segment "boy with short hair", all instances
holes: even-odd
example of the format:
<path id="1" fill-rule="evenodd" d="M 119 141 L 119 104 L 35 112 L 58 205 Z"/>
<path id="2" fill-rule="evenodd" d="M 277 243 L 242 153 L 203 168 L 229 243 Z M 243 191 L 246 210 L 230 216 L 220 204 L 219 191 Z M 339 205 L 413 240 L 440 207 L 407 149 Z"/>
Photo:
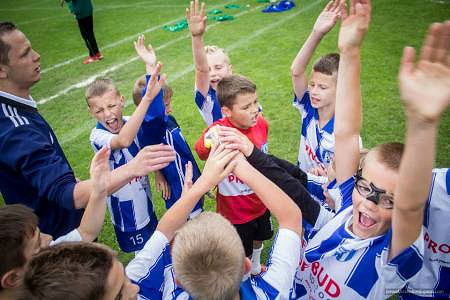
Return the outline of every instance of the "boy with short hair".
<path id="1" fill-rule="evenodd" d="M 98 151 L 101 147 L 106 146 L 111 149 L 110 162 L 111 169 L 115 169 L 131 161 L 143 146 L 143 137 L 140 128 L 146 112 L 149 106 L 158 94 L 165 79 L 164 74 L 159 81 L 156 77 L 162 67 L 159 63 L 154 73 L 155 77 L 149 83 L 147 92 L 140 104 L 130 118 L 121 116 L 124 105 L 124 98 L 110 79 L 97 79 L 86 88 L 86 102 L 93 117 L 98 121 L 96 127 L 91 131 L 90 140 L 94 151 Z M 108 198 L 108 204 L 118 243 L 123 252 L 134 252 L 140 250 L 151 235 L 157 224 L 157 219 L 153 209 L 151 193 L 147 175 L 132 180 Z"/>
<path id="2" fill-rule="evenodd" d="M 318 17 L 315 23 L 312 31 L 295 58 L 291 66 L 291 73 L 294 92 L 294 99 L 293 104 L 300 112 L 302 116 L 301 136 L 297 163 L 299 168 L 305 172 L 309 172 L 319 175 L 326 175 L 326 169 L 333 158 L 334 154 L 334 118 L 336 95 L 336 85 L 338 72 L 339 58 L 339 53 L 331 53 L 323 56 L 315 62 L 309 83 L 307 82 L 306 69 L 311 58 L 316 48 L 322 39 L 335 25 L 337 21 L 340 9 L 343 4 L 342 0 L 330 1 Z"/>
<path id="3" fill-rule="evenodd" d="M 186 17 L 192 37 L 192 48 L 196 72 L 195 73 L 195 102 L 205 122 L 209 126 L 214 122 L 222 118 L 221 106 L 219 104 L 216 93 L 218 82 L 223 78 L 232 74 L 232 67 L 228 55 L 225 50 L 217 46 L 209 45 L 204 47 L 203 42 L 203 35 L 206 29 L 205 5 L 202 1 L 201 9 L 197 0 L 190 2 L 190 9 L 186 9 Z"/>
<path id="4" fill-rule="evenodd" d="M 404 147 L 399 143 L 384 143 L 370 150 L 359 170 L 359 136 L 361 123 L 360 58 L 360 48 L 371 18 L 371 5 L 369 0 L 352 0 L 348 15 L 345 9 L 341 10 L 342 20 L 339 36 L 340 62 L 336 96 L 336 178 L 343 197 L 341 211 L 319 228 L 317 233 L 308 241 L 298 273 L 299 283 L 296 297 L 308 299 L 327 297 L 351 299 L 378 299 L 387 297 L 401 289 L 422 268 L 424 248 L 422 225 L 434 157 L 438 120 L 450 103 L 448 79 L 450 70 L 447 62 L 450 27 L 439 24 L 432 25 L 423 46 L 420 61 L 415 65 L 413 48 L 405 48 L 399 74 L 400 93 L 405 105 L 407 120 L 406 142 Z M 362 283 L 361 276 L 365 278 Z"/>
<path id="5" fill-rule="evenodd" d="M 196 181 L 200 175 L 200 171 L 189 146 L 182 134 L 181 129 L 176 120 L 171 114 L 172 110 L 171 100 L 173 93 L 172 89 L 167 84 L 163 84 L 161 93 L 151 104 L 146 113 L 144 122 L 142 127 L 143 133 L 148 143 L 161 143 L 169 145 L 174 149 L 177 159 L 159 172 L 155 174 L 155 180 L 157 191 L 162 187 L 166 208 L 168 209 L 180 198 L 185 178 L 186 169 L 185 166 L 190 160 L 193 166 L 193 180 Z M 135 88 L 133 94 L 134 103 L 138 106 L 146 90 L 146 86 L 156 68 L 156 54 L 150 44 L 147 48 L 145 44 L 145 39 L 142 34 L 135 44 L 136 52 L 145 64 L 147 75 L 140 77 L 135 84 Z M 203 203 L 203 196 L 190 215 L 192 219 L 202 211 Z"/>
<path id="6" fill-rule="evenodd" d="M 246 255 L 252 257 L 253 268 L 252 273 L 257 274 L 261 271 L 260 256 L 263 246 L 262 241 L 272 238 L 272 228 L 269 212 L 264 205 L 250 187 L 234 174 L 230 174 L 227 178 L 219 183 L 217 191 L 217 211 L 234 224 L 243 242 Z M 210 150 L 205 143 L 205 137 L 221 126 L 233 127 L 245 134 L 256 147 L 267 153 L 267 145 L 268 125 L 264 118 L 260 115 L 256 90 L 256 85 L 248 79 L 239 75 L 232 75 L 222 79 L 217 86 L 217 93 L 224 117 L 205 129 L 195 146 L 196 151 L 200 159 L 207 159 Z"/>
<path id="7" fill-rule="evenodd" d="M 195 299 L 232 299 L 252 297 L 259 299 L 266 299 L 267 295 L 286 300 L 292 287 L 293 275 L 299 261 L 299 255 L 291 255 L 292 251 L 300 251 L 301 223 L 300 211 L 285 193 L 247 163 L 243 156 L 229 162 L 236 155 L 236 151 L 225 149 L 223 145 L 213 145 L 201 177 L 197 181 L 166 213 L 160 220 L 157 230 L 145 247 L 127 267 L 127 274 L 137 274 L 129 277 L 139 282 L 141 291 L 145 290 L 146 280 L 149 285 L 153 282 L 151 276 L 146 276 L 150 267 L 152 272 L 159 267 L 159 275 L 165 278 L 163 294 L 171 298 L 184 299 L 191 297 Z M 187 215 L 195 204 L 197 198 L 228 175 L 231 171 L 244 180 L 257 194 L 278 220 L 280 229 L 272 249 L 267 270 L 259 276 L 250 277 L 251 262 L 246 257 L 238 234 L 228 221 L 217 213 L 205 212 L 193 220 L 189 221 L 183 226 Z M 171 266 L 169 243 L 175 235 L 172 250 L 173 270 L 168 271 L 164 266 Z M 158 277 L 158 273 L 154 273 L 153 281 Z M 146 255 L 152 248 L 154 252 L 150 255 Z M 285 249 L 292 249 L 287 253 Z M 140 259 L 140 266 L 136 264 Z M 138 280 L 144 276 L 144 280 Z"/>

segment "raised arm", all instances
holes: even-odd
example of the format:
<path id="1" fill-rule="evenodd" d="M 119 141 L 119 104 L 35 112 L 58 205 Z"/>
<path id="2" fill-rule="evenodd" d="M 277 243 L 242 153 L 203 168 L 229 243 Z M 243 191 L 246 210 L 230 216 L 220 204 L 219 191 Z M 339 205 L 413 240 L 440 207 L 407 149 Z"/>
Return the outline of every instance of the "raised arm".
<path id="1" fill-rule="evenodd" d="M 209 68 L 203 42 L 203 35 L 206 29 L 206 22 L 207 18 L 205 15 L 205 4 L 202 2 L 200 10 L 198 0 L 190 1 L 190 8 L 186 8 L 186 18 L 188 22 L 190 31 L 192 36 L 192 45 L 193 57 L 196 71 L 195 76 L 195 82 L 197 90 L 205 97 L 207 96 L 209 87 Z"/>
<path id="2" fill-rule="evenodd" d="M 145 64 L 147 74 L 153 74 L 155 71 L 157 64 L 156 56 L 155 52 L 153 48 L 150 43 L 147 47 L 145 44 L 145 36 L 141 34 L 138 38 L 138 40 L 134 42 L 134 46 L 137 54 L 142 59 Z"/>
<path id="3" fill-rule="evenodd" d="M 342 0 L 338 0 L 334 1 L 330 1 L 318 17 L 315 23 L 312 31 L 293 61 L 291 67 L 291 74 L 294 91 L 297 96 L 301 98 L 308 86 L 306 72 L 307 67 L 316 48 L 322 39 L 335 25 L 337 21 L 339 12 L 342 5 Z"/>
<path id="4" fill-rule="evenodd" d="M 440 116 L 444 113 L 450 102 L 450 73 L 449 48 L 450 20 L 443 24 L 437 23 L 431 25 L 422 48 L 421 55 L 417 63 L 415 61 L 415 50 L 408 46 L 404 50 L 399 73 L 399 84 L 401 97 L 404 103 L 407 123 L 404 154 L 400 165 L 399 178 L 395 191 L 392 224 L 393 233 L 389 257 L 393 258 L 410 245 L 417 239 L 421 231 L 425 205 L 430 186 L 433 165 L 435 157 L 436 138 Z"/>
<path id="5" fill-rule="evenodd" d="M 193 179 L 185 180 L 185 185 L 184 189 L 189 191 L 184 191 L 181 197 L 163 216 L 159 222 L 157 230 L 163 233 L 169 241 L 172 239 L 176 232 L 186 221 L 192 210 L 200 198 L 214 186 L 229 174 L 237 163 L 231 161 L 239 151 L 226 149 L 222 146 L 217 147 L 213 146 L 211 152 L 203 170 L 202 174 L 193 185 L 189 188 L 190 183 Z M 192 172 L 189 172 L 190 176 L 192 177 Z"/>
<path id="6" fill-rule="evenodd" d="M 345 8 L 341 9 L 342 22 L 339 34 L 339 39 L 338 43 L 340 52 L 340 58 L 337 83 L 334 132 L 335 136 L 335 148 L 336 176 L 338 183 L 345 181 L 356 173 L 359 163 L 359 137 L 362 121 L 362 103 L 360 85 L 360 49 L 366 32 L 367 32 L 370 21 L 371 13 L 371 5 L 370 0 L 351 0 L 348 15 Z"/>
<path id="7" fill-rule="evenodd" d="M 165 75 L 162 75 L 158 80 L 158 76 L 162 66 L 159 62 L 156 67 L 153 71 L 152 76 L 147 86 L 147 91 L 138 106 L 129 119 L 124 125 L 121 129 L 119 133 L 112 138 L 110 144 L 112 150 L 124 148 L 128 147 L 133 141 L 136 136 L 139 129 L 143 121 L 148 108 L 158 94 L 161 88 L 165 81 Z"/>
<path id="8" fill-rule="evenodd" d="M 104 221 L 105 213 L 106 209 L 107 189 L 110 183 L 110 179 L 111 175 L 109 169 L 109 160 L 110 150 L 104 146 L 101 150 L 96 153 L 91 163 L 90 170 L 90 176 L 92 183 L 92 191 L 78 230 L 81 236 L 83 241 L 90 242 L 94 240 L 99 234 L 102 228 Z"/>

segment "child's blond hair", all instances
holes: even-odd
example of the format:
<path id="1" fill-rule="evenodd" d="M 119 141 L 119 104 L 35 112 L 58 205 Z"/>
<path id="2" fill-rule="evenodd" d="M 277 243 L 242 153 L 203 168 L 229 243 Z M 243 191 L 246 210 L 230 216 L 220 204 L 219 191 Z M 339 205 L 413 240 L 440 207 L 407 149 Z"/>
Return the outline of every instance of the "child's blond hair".
<path id="1" fill-rule="evenodd" d="M 195 299 L 199 300 L 208 299 L 232 299 L 238 294 L 241 281 L 244 274 L 244 265 L 245 253 L 242 243 L 236 230 L 229 221 L 219 214 L 212 212 L 203 212 L 199 216 L 185 224 L 177 233 L 175 237 L 172 251 L 173 263 L 175 275 L 183 288 Z"/>
<path id="2" fill-rule="evenodd" d="M 107 92 L 111 91 L 115 91 L 117 95 L 121 95 L 120 94 L 117 88 L 112 79 L 108 78 L 99 78 L 94 81 L 87 86 L 85 94 L 86 101 L 89 106 L 89 99 L 93 98 L 94 97 L 98 97 L 103 95 Z"/>
<path id="3" fill-rule="evenodd" d="M 218 52 L 223 54 L 224 58 L 225 58 L 225 62 L 228 64 L 230 64 L 230 60 L 228 55 L 224 49 L 214 45 L 208 45 L 204 47 L 204 48 L 206 55 L 208 55 L 213 54 Z"/>

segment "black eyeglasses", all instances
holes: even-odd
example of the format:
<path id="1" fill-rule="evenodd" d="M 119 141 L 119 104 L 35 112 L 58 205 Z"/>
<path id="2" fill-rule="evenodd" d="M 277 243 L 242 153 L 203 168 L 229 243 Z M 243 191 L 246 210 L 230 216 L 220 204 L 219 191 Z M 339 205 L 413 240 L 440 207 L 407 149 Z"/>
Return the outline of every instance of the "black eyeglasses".
<path id="1" fill-rule="evenodd" d="M 372 183 L 367 181 L 366 179 L 362 177 L 362 169 L 359 169 L 355 176 L 355 187 L 359 194 L 368 200 L 386 209 L 392 209 L 394 204 L 393 199 L 393 195 L 388 193 L 384 190 L 377 187 Z"/>

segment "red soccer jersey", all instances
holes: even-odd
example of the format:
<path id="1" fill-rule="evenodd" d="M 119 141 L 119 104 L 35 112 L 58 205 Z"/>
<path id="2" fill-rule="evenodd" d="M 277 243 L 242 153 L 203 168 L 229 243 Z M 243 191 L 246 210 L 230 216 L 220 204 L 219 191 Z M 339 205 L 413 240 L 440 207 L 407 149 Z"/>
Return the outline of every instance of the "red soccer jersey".
<path id="1" fill-rule="evenodd" d="M 234 174 L 230 173 L 227 177 L 218 184 L 217 201 L 217 211 L 230 221 L 233 224 L 241 224 L 246 223 L 264 214 L 267 209 L 254 192 Z M 204 134 L 213 126 L 218 125 L 236 128 L 248 137 L 251 142 L 258 148 L 267 153 L 267 147 L 268 125 L 264 118 L 261 115 L 254 126 L 247 129 L 241 129 L 236 127 L 225 117 L 216 121 L 204 131 L 195 145 L 195 149 L 200 159 L 206 160 L 209 154 L 210 149 L 205 147 L 204 142 Z"/>

